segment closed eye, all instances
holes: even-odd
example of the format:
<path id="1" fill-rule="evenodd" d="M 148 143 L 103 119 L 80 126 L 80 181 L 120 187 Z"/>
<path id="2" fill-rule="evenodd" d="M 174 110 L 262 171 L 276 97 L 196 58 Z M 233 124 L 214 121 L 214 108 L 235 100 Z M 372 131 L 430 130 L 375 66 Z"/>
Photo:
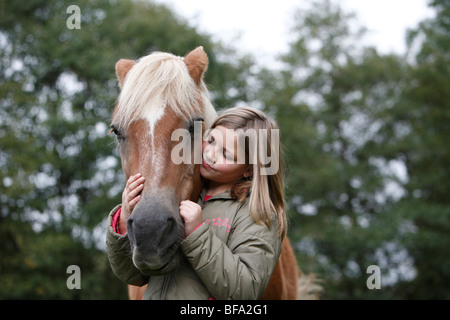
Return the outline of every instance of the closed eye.
<path id="1" fill-rule="evenodd" d="M 188 127 L 189 133 L 193 134 L 194 132 L 195 126 L 195 122 L 200 121 L 198 122 L 202 122 L 205 120 L 201 117 L 194 117 L 194 119 L 193 117 L 189 123 L 189 129 Z"/>

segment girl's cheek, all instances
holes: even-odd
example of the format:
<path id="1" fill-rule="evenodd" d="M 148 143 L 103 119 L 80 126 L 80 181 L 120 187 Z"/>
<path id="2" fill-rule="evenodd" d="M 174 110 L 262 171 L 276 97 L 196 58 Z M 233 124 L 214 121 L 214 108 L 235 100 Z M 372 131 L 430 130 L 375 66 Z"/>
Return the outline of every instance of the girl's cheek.
<path id="1" fill-rule="evenodd" d="M 208 142 L 207 141 L 203 141 L 202 144 L 202 153 L 204 153 L 206 146 L 207 148 Z"/>

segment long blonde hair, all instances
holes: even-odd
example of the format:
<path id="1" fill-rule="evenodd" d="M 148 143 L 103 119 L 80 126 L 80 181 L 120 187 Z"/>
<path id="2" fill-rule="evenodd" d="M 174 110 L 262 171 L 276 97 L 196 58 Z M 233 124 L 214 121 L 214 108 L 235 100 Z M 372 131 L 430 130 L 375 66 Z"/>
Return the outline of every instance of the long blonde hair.
<path id="1" fill-rule="evenodd" d="M 287 221 L 285 212 L 284 193 L 283 160 L 281 145 L 279 138 L 279 128 L 276 122 L 261 111 L 250 107 L 235 107 L 222 112 L 212 125 L 212 129 L 218 126 L 236 130 L 241 129 L 245 133 L 248 129 L 252 129 L 257 133 L 254 137 L 256 141 L 251 142 L 248 136 L 245 137 L 245 152 L 246 164 L 252 165 L 252 177 L 247 179 L 243 177 L 233 183 L 230 190 L 231 196 L 239 201 L 244 201 L 247 196 L 249 196 L 249 206 L 256 223 L 260 224 L 264 223 L 267 227 L 271 228 L 271 210 L 275 213 L 278 222 L 279 236 L 284 237 L 287 230 Z M 264 174 L 267 170 L 267 163 L 263 163 L 260 156 L 262 150 L 268 151 L 271 156 L 271 162 L 276 164 L 276 170 L 271 174 Z M 260 130 L 264 130 L 267 134 L 261 140 Z M 277 141 L 272 141 L 274 135 Z"/>

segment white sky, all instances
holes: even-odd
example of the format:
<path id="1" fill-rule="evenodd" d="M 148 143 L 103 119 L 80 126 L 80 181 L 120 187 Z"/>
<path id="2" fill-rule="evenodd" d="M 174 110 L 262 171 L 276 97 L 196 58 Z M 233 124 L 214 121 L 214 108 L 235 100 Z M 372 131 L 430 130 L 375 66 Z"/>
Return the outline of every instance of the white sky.
<path id="1" fill-rule="evenodd" d="M 202 31 L 211 34 L 227 43 L 233 43 L 254 54 L 260 59 L 265 58 L 273 59 L 275 55 L 286 51 L 289 37 L 289 29 L 292 24 L 292 13 L 303 4 L 301 0 L 174 0 L 156 0 L 160 3 L 166 4 Z M 417 26 L 418 22 L 433 15 L 433 11 L 427 7 L 427 0 L 333 0 L 339 2 L 346 12 L 355 12 L 361 24 L 369 29 L 369 33 L 366 37 L 369 44 L 373 44 L 383 53 L 395 52 L 400 54 L 405 52 L 405 29 Z"/>

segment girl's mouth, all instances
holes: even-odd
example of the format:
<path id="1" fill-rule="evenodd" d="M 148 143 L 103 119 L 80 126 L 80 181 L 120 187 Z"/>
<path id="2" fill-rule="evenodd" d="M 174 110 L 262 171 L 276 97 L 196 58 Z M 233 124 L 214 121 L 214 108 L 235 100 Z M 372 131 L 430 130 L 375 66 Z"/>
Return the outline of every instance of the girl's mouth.
<path id="1" fill-rule="evenodd" d="M 204 159 L 202 161 L 203 168 L 204 166 L 206 169 L 211 170 L 212 169 L 211 166 L 206 163 Z"/>

